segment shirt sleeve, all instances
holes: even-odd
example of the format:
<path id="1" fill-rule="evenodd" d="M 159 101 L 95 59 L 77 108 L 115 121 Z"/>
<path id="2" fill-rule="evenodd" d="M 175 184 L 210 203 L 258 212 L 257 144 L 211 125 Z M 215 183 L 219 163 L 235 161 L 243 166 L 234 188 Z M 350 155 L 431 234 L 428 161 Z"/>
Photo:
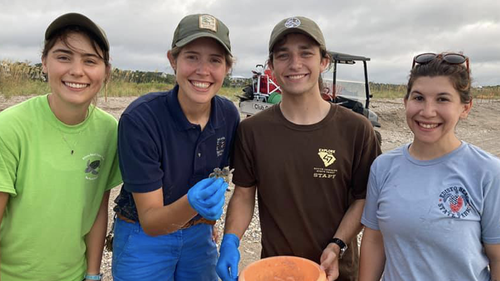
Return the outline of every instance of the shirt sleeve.
<path id="1" fill-rule="evenodd" d="M 19 148 L 17 147 L 18 141 L 14 140 L 13 131 L 7 131 L 5 127 L 2 129 L 0 129 L 0 192 L 7 193 L 15 197 L 17 194 L 15 187 L 15 183 L 17 179 L 17 169 L 19 161 Z"/>
<path id="2" fill-rule="evenodd" d="M 363 213 L 362 217 L 361 222 L 365 226 L 375 230 L 379 230 L 377 215 L 378 205 L 378 200 L 380 192 L 380 186 L 379 188 L 376 178 L 375 163 L 370 172 L 368 183 L 367 194 Z"/>
<path id="3" fill-rule="evenodd" d="M 119 168 L 118 151 L 116 151 L 115 154 L 111 168 L 109 173 L 108 180 L 106 187 L 106 191 L 111 189 L 117 186 L 123 182 L 122 179 L 121 173 Z"/>
<path id="4" fill-rule="evenodd" d="M 486 185 L 484 195 L 484 204 L 483 211 L 481 219 L 482 237 L 483 242 L 489 244 L 500 244 L 500 179 L 500 173 L 494 177 L 490 183 Z"/>
<path id="5" fill-rule="evenodd" d="M 234 118 L 233 125 L 231 129 L 230 136 L 229 151 L 227 159 L 225 159 L 225 165 L 222 166 L 229 166 L 233 169 L 233 161 L 232 156 L 234 153 L 235 145 L 235 141 L 237 132 L 240 122 L 240 115 L 237 109 L 231 101 L 231 107 L 230 107 L 232 110 L 231 115 L 233 115 L 229 118 Z"/>
<path id="6" fill-rule="evenodd" d="M 351 190 L 351 194 L 354 199 L 362 199 L 366 198 L 367 184 L 371 166 L 376 157 L 381 154 L 381 149 L 379 145 L 373 128 L 369 121 L 365 120 L 363 128 L 364 130 L 359 132 L 358 135 L 365 141 L 358 147 L 362 147 L 353 162 L 352 183 Z"/>
<path id="7" fill-rule="evenodd" d="M 231 160 L 234 169 L 233 176 L 233 183 L 238 186 L 245 187 L 251 187 L 257 184 L 255 175 L 253 167 L 254 167 L 254 163 L 252 155 L 249 151 L 248 143 L 245 137 L 249 132 L 245 130 L 244 121 L 238 128 Z"/>
<path id="8" fill-rule="evenodd" d="M 118 133 L 118 152 L 119 164 L 124 184 L 125 191 L 143 193 L 156 190 L 162 187 L 163 172 L 160 159 L 160 149 L 155 138 L 156 133 L 155 122 L 147 122 L 146 116 L 124 114 L 120 119 Z"/>

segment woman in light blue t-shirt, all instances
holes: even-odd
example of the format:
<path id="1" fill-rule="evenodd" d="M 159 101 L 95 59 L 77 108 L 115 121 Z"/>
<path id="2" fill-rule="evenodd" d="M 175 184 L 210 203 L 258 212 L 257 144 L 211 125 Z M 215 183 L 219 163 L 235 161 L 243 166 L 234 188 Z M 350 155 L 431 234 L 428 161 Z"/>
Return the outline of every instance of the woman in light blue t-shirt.
<path id="1" fill-rule="evenodd" d="M 467 117 L 472 107 L 470 88 L 471 82 L 468 58 L 462 54 L 450 53 L 433 54 L 425 53 L 414 58 L 404 102 L 407 122 L 414 135 L 413 142 L 378 157 L 371 167 L 366 203 L 362 219 L 365 229 L 361 247 L 360 270 L 359 280 L 413 280 L 456 280 L 479 281 L 500 280 L 500 159 L 478 148 L 458 139 L 455 133 L 455 128 L 460 120 Z"/>

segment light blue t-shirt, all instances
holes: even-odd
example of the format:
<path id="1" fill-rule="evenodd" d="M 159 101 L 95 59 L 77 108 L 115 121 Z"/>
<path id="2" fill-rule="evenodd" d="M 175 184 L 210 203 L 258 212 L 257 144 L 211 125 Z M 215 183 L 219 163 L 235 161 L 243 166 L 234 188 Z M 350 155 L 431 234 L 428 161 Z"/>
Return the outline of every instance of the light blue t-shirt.
<path id="1" fill-rule="evenodd" d="M 413 158 L 408 152 L 409 144 L 377 157 L 371 168 L 365 207 L 361 222 L 368 227 L 382 232 L 386 258 L 383 281 L 416 280 L 490 281 L 490 274 L 488 268 L 489 261 L 484 251 L 482 243 L 493 244 L 500 244 L 500 159 L 466 142 L 462 142 L 461 146 L 447 155 L 428 161 L 420 161 Z"/>

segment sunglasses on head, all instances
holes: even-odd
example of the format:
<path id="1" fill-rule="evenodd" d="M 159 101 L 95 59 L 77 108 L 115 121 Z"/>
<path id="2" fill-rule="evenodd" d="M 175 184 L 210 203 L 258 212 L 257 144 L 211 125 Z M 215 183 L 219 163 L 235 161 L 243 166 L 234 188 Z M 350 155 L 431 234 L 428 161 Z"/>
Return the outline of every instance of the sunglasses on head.
<path id="1" fill-rule="evenodd" d="M 469 58 L 463 55 L 464 54 L 454 53 L 443 53 L 439 54 L 431 53 L 424 53 L 418 55 L 414 57 L 412 66 L 412 70 L 415 66 L 415 64 L 421 64 L 421 65 L 429 63 L 434 60 L 436 59 L 440 59 L 444 61 L 449 64 L 457 64 L 457 65 L 461 64 L 466 63 L 467 72 L 469 72 Z"/>

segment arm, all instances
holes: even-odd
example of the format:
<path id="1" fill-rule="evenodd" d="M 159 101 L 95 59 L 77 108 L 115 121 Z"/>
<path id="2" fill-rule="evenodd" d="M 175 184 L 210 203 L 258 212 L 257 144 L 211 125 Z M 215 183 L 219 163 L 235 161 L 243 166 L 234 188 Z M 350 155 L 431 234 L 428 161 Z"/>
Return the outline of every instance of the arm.
<path id="1" fill-rule="evenodd" d="M 225 226 L 225 234 L 230 233 L 234 234 L 241 239 L 244 233 L 248 227 L 252 219 L 254 210 L 255 203 L 255 199 L 256 187 L 247 188 L 236 186 L 233 195 L 230 200 L 227 211 Z"/>
<path id="2" fill-rule="evenodd" d="M 151 192 L 143 193 L 133 193 L 136 204 L 140 222 L 145 232 L 149 235 L 153 236 L 171 233 L 179 229 L 198 213 L 204 218 L 210 220 L 215 220 L 219 219 L 223 212 L 227 183 L 221 178 L 207 178 L 200 181 L 190 188 L 187 194 L 182 197 L 171 204 L 163 206 L 163 192 L 161 188 Z"/>
<path id="3" fill-rule="evenodd" d="M 190 205 L 187 199 L 187 195 L 185 195 L 176 201 L 166 206 L 163 205 L 163 194 L 162 187 L 154 191 L 145 193 L 133 193 L 134 201 L 135 201 L 139 217 L 140 223 L 145 233 L 151 236 L 155 236 L 162 235 L 174 232 L 178 230 L 190 220 L 198 214 Z"/>
<path id="4" fill-rule="evenodd" d="M 99 274 L 102 256 L 106 233 L 107 228 L 108 216 L 108 203 L 110 194 L 110 190 L 104 193 L 100 207 L 95 221 L 90 231 L 86 236 L 85 240 L 87 249 L 86 253 L 87 263 L 87 273 L 93 275 Z"/>
<path id="5" fill-rule="evenodd" d="M 336 232 L 334 237 L 339 238 L 347 244 L 351 242 L 362 229 L 361 218 L 365 201 L 364 199 L 357 199 L 349 207 L 340 224 Z M 340 247 L 334 243 L 330 243 L 324 250 L 320 259 L 322 269 L 326 270 L 328 281 L 337 279 L 339 274 L 338 263 L 338 259 L 340 252 Z"/>
<path id="6" fill-rule="evenodd" d="M 2 192 L 0 192 L 0 226 L 2 221 L 4 211 L 9 199 L 9 194 Z M 0 268 L 1 266 L 1 248 L 0 250 Z M 1 268 L 0 270 L 1 272 Z"/>
<path id="7" fill-rule="evenodd" d="M 224 281 L 236 281 L 238 277 L 238 265 L 240 258 L 240 254 L 238 250 L 239 244 L 242 237 L 252 219 L 255 205 L 255 197 L 256 187 L 244 188 L 237 185 L 229 203 L 226 216 L 225 233 L 220 248 L 220 255 L 216 267 L 217 274 Z"/>
<path id="8" fill-rule="evenodd" d="M 365 227 L 364 231 L 361 245 L 360 266 L 359 277 L 359 281 L 371 281 L 369 280 L 377 281 L 381 278 L 385 264 L 385 255 L 382 235 L 380 231 Z"/>
<path id="9" fill-rule="evenodd" d="M 365 199 L 358 199 L 353 202 L 348 209 L 341 222 L 334 236 L 340 239 L 346 243 L 349 243 L 358 235 L 362 228 L 361 219 L 365 202 Z M 336 249 L 337 254 L 340 250 L 337 244 L 334 244 Z"/>
<path id="10" fill-rule="evenodd" d="M 488 256 L 491 275 L 491 280 L 494 281 L 500 281 L 500 244 L 484 244 L 486 255 Z"/>

